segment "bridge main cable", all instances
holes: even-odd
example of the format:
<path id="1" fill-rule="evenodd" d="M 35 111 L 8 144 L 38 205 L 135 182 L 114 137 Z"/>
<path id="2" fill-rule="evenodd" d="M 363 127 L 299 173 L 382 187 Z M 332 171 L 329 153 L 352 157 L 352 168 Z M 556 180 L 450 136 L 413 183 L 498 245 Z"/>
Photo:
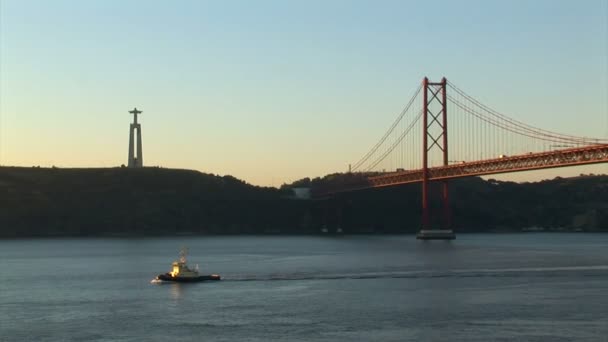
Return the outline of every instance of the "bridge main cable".
<path id="1" fill-rule="evenodd" d="M 356 171 L 373 155 L 386 140 L 398 125 L 409 110 L 412 105 L 422 89 L 422 85 L 419 85 L 410 100 L 406 106 L 402 111 L 397 118 L 378 142 L 356 163 L 352 166 L 352 171 Z"/>
<path id="2" fill-rule="evenodd" d="M 608 143 L 608 139 L 602 139 L 576 136 L 554 132 L 536 127 L 530 125 L 514 119 L 495 110 L 482 103 L 466 93 L 451 82 L 448 82 L 448 86 L 458 94 L 471 102 L 485 112 L 504 122 L 504 124 L 514 126 L 511 131 L 515 133 L 521 132 L 519 134 L 547 141 L 580 144 L 604 144 Z M 448 96 L 454 104 L 468 107 L 458 101 L 452 96 Z M 477 117 L 489 123 L 493 123 L 479 116 Z M 557 139 L 559 140 L 553 140 L 541 138 L 541 136 L 549 138 Z M 481 113 L 477 112 L 480 116 L 485 116 Z M 532 133 L 534 136 L 527 135 Z M 527 132 L 529 134 L 524 134 L 523 132 Z M 461 107 L 462 109 L 467 110 L 467 109 Z"/>

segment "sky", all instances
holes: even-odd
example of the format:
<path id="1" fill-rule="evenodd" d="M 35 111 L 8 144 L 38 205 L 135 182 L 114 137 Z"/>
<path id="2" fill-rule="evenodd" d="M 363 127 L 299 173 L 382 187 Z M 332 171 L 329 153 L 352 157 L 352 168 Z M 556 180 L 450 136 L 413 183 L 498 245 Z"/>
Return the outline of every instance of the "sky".
<path id="1" fill-rule="evenodd" d="M 37 0 L 0 0 L 0 165 L 78 167 L 110 167 L 126 164 L 131 108 L 144 110 L 138 119 L 142 126 L 144 165 L 191 169 L 222 175 L 229 174 L 253 184 L 276 186 L 299 179 L 347 170 L 348 164 L 356 162 L 385 132 L 425 76 L 437 81 L 444 77 L 494 109 L 534 126 L 566 134 L 608 138 L 608 0 L 536 1 L 341 1 L 337 0 L 277 1 Z M 608 164 L 513 174 L 493 178 L 521 181 L 591 173 L 608 173 Z"/>

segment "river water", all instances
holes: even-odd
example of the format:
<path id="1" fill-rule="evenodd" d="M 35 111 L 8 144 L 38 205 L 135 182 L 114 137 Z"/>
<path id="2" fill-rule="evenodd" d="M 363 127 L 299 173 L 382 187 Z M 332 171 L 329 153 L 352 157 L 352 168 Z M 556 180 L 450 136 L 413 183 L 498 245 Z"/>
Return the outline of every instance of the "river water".
<path id="1" fill-rule="evenodd" d="M 238 341 L 608 341 L 608 234 L 529 233 L 525 234 L 461 234 L 456 241 L 421 242 L 410 236 L 262 236 L 152 238 L 132 239 L 37 239 L 0 241 L 0 341 Z M 155 274 L 167 272 L 183 244 L 189 247 L 189 264 L 198 264 L 202 271 L 222 274 L 223 281 L 192 284 L 150 284 Z"/>

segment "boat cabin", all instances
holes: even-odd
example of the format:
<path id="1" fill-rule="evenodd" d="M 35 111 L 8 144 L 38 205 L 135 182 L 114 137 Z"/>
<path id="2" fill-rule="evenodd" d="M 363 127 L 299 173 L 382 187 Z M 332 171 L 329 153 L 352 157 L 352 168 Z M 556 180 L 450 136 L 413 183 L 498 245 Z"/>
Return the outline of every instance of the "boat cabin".
<path id="1" fill-rule="evenodd" d="M 186 264 L 185 260 L 179 260 L 181 261 L 176 261 L 172 263 L 172 271 L 168 273 L 173 277 L 178 277 L 176 276 L 185 277 L 193 277 L 198 276 L 198 264 L 197 266 L 194 270 L 190 269 Z"/>

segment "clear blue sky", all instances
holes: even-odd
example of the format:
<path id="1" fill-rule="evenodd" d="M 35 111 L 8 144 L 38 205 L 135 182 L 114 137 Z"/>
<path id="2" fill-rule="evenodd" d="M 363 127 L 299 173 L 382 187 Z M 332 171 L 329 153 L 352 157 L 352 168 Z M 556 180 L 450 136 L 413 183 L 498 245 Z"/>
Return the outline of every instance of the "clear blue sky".
<path id="1" fill-rule="evenodd" d="M 423 77 L 446 78 L 493 108 L 532 125 L 569 134 L 608 138 L 608 0 L 532 1 L 252 1 L 0 0 L 0 165 L 114 166 L 126 163 L 130 109 L 136 106 L 144 111 L 141 117 L 145 164 L 233 175 L 254 184 L 277 186 L 299 178 L 343 171 L 365 153 L 395 118 Z M 541 177 L 567 173 L 608 172 L 608 167 L 602 166 L 543 172 Z"/>

